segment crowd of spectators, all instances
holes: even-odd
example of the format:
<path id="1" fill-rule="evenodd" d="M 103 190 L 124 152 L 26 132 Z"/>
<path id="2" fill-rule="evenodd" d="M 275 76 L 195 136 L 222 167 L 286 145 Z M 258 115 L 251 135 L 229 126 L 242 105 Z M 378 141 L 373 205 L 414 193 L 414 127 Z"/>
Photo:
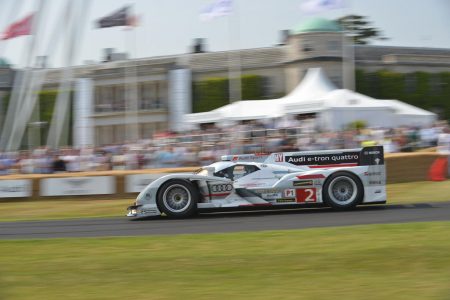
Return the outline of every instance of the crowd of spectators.
<path id="1" fill-rule="evenodd" d="M 335 132 L 319 132 L 315 127 L 314 119 L 298 121 L 294 120 L 277 126 L 254 121 L 221 128 L 211 125 L 201 129 L 177 134 L 172 133 L 160 134 L 152 139 L 119 145 L 108 145 L 99 147 L 82 149 L 64 148 L 54 150 L 43 147 L 29 151 L 12 152 L 0 154 L 0 174 L 26 173 L 24 174 L 41 173 L 45 174 L 61 172 L 97 171 L 108 170 L 127 170 L 170 167 L 195 166 L 207 165 L 220 159 L 221 155 L 256 153 L 265 153 L 293 151 L 307 151 L 329 149 L 348 149 L 374 145 L 383 145 L 386 153 L 395 152 L 409 152 L 424 148 L 439 146 L 444 151 L 450 151 L 450 132 L 448 124 L 441 122 L 427 128 L 413 128 L 409 127 L 395 128 L 381 128 L 351 129 Z"/>

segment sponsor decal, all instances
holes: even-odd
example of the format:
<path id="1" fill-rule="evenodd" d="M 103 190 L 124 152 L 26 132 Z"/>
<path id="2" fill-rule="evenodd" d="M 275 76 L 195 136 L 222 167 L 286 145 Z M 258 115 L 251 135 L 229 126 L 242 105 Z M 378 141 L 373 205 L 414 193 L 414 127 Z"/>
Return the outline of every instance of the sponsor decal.
<path id="1" fill-rule="evenodd" d="M 274 154 L 275 158 L 275 162 L 283 162 L 284 158 L 284 154 L 282 153 L 276 153 Z"/>
<path id="2" fill-rule="evenodd" d="M 365 147 L 361 153 L 361 157 L 360 160 L 359 165 L 363 166 L 374 165 L 384 165 L 384 154 L 383 147 L 381 146 L 375 146 L 371 147 Z"/>
<path id="3" fill-rule="evenodd" d="M 247 154 L 241 155 L 235 155 L 231 157 L 231 161 L 260 161 L 262 162 L 266 159 L 267 155 L 268 154 L 262 153 L 258 153 L 254 154 L 250 154 L 246 155 Z"/>
<path id="4" fill-rule="evenodd" d="M 367 176 L 381 176 L 382 174 L 382 172 L 365 172 L 364 175 Z"/>
<path id="5" fill-rule="evenodd" d="M 313 180 L 301 180 L 299 181 L 295 181 L 293 182 L 293 186 L 310 186 L 314 184 Z"/>
<path id="6" fill-rule="evenodd" d="M 229 192 L 233 190 L 233 186 L 230 184 L 216 184 L 211 186 L 211 191 L 214 193 L 225 192 Z"/>
<path id="7" fill-rule="evenodd" d="M 261 194 L 261 197 L 264 199 L 276 199 L 282 197 L 282 194 L 279 192 L 275 192 L 277 193 L 269 193 Z"/>
<path id="8" fill-rule="evenodd" d="M 285 191 L 284 189 L 283 196 L 287 198 L 294 197 L 295 197 L 295 189 L 286 189 Z"/>
<path id="9" fill-rule="evenodd" d="M 382 181 L 369 181 L 369 185 L 381 185 L 382 183 Z"/>
<path id="10" fill-rule="evenodd" d="M 379 194 L 383 192 L 380 190 L 375 190 L 374 194 L 375 192 L 375 194 Z"/>
<path id="11" fill-rule="evenodd" d="M 376 155 L 381 154 L 381 151 L 377 150 L 372 150 L 374 151 L 364 151 L 364 155 Z"/>
<path id="12" fill-rule="evenodd" d="M 311 174 L 309 175 L 300 175 L 296 177 L 299 179 L 322 179 L 326 177 L 322 174 Z"/>
<path id="13" fill-rule="evenodd" d="M 295 199 L 293 198 L 279 198 L 281 199 L 276 199 L 276 202 L 279 203 L 295 203 Z"/>
<path id="14" fill-rule="evenodd" d="M 279 192 L 279 190 L 275 189 L 258 189 L 253 191 L 256 193 L 263 194 L 267 193 L 267 194 Z"/>
<path id="15" fill-rule="evenodd" d="M 298 155 L 286 156 L 285 159 L 286 162 L 294 165 L 320 165 L 339 164 L 358 163 L 359 159 L 359 152 L 343 152 L 341 153 L 324 154 L 310 155 Z"/>
<path id="16" fill-rule="evenodd" d="M 313 203 L 317 201 L 316 188 L 306 188 L 304 189 L 296 189 L 296 199 L 297 203 Z"/>

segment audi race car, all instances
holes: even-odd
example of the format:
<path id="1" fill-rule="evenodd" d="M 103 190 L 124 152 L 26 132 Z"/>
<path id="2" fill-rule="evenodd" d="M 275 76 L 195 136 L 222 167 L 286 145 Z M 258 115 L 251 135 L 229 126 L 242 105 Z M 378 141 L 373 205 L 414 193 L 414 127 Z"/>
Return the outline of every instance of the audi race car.
<path id="1" fill-rule="evenodd" d="M 312 204 L 332 207 L 336 209 L 349 209 L 361 204 L 375 204 L 386 203 L 386 177 L 383 147 L 375 146 L 359 149 L 278 153 L 268 154 L 252 154 L 223 156 L 221 161 L 204 167 L 193 173 L 168 174 L 150 183 L 138 196 L 133 206 L 128 207 L 128 216 L 136 218 L 161 215 L 163 213 L 170 217 L 178 218 L 189 217 L 200 211 L 258 209 L 264 207 L 273 208 L 296 208 Z"/>

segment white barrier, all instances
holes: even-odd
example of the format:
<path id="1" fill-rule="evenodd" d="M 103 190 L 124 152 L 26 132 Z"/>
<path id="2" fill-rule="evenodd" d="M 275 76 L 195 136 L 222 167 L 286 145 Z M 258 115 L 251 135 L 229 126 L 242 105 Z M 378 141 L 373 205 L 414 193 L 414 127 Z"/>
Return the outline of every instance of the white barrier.
<path id="1" fill-rule="evenodd" d="M 138 193 L 142 191 L 145 187 L 153 181 L 163 176 L 169 174 L 167 173 L 158 173 L 156 174 L 140 174 L 126 175 L 125 178 L 125 192 L 128 193 Z"/>
<path id="2" fill-rule="evenodd" d="M 91 177 L 77 177 L 55 178 L 48 178 L 40 180 L 40 196 L 58 196 L 81 195 L 90 195 L 113 194 L 115 193 L 115 176 L 93 176 Z"/>
<path id="3" fill-rule="evenodd" d="M 11 198 L 30 197 L 32 194 L 32 180 L 30 179 L 19 179 L 15 180 L 0 180 L 0 198 Z"/>

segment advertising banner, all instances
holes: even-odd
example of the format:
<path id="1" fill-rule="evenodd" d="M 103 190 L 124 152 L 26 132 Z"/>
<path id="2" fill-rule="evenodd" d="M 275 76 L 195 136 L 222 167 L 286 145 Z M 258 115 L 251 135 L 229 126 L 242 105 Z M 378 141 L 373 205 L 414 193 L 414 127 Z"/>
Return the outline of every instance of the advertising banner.
<path id="1" fill-rule="evenodd" d="M 0 180 L 0 198 L 11 198 L 30 197 L 32 194 L 32 180 L 30 179 L 20 179 L 16 180 Z"/>
<path id="2" fill-rule="evenodd" d="M 81 195 L 92 195 L 111 194 L 115 193 L 115 176 L 93 176 L 91 177 L 77 177 L 55 178 L 42 179 L 40 182 L 40 196 L 58 196 Z"/>

